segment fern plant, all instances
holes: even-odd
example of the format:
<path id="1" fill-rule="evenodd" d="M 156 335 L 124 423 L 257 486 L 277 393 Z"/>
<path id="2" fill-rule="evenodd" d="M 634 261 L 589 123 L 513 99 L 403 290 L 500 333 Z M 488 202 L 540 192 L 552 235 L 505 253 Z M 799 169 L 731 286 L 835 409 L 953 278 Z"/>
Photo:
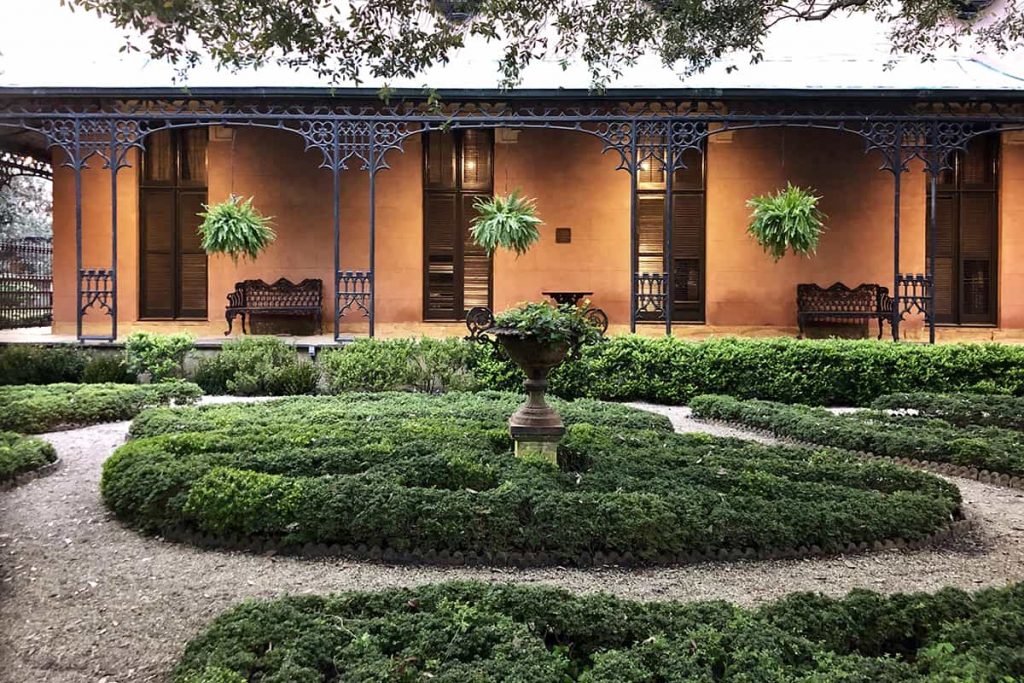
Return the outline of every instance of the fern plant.
<path id="1" fill-rule="evenodd" d="M 276 239 L 276 234 L 271 226 L 271 218 L 262 215 L 252 204 L 253 197 L 245 200 L 232 194 L 227 200 L 214 205 L 204 205 L 206 211 L 198 214 L 204 220 L 198 229 L 202 241 L 201 246 L 208 254 L 221 253 L 230 255 L 235 262 L 241 257 L 247 257 L 254 260 Z"/>
<path id="2" fill-rule="evenodd" d="M 478 199 L 473 206 L 478 214 L 473 220 L 470 230 L 473 241 L 490 255 L 498 248 L 504 248 L 522 255 L 541 237 L 538 227 L 544 223 L 536 214 L 535 200 L 521 196 L 517 188 L 506 197 L 498 196 Z"/>
<path id="3" fill-rule="evenodd" d="M 776 262 L 782 258 L 788 249 L 799 255 L 812 255 L 816 252 L 824 226 L 823 221 L 828 217 L 817 208 L 821 197 L 814 194 L 813 190 L 804 189 L 787 183 L 787 188 L 776 193 L 754 197 L 747 201 L 747 206 L 753 210 L 748 232 Z"/>

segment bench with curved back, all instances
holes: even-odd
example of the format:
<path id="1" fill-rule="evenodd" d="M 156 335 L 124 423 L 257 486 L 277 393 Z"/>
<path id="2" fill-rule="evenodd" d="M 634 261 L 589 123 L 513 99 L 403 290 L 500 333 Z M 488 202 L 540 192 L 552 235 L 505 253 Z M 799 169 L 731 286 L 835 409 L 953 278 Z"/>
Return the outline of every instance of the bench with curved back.
<path id="1" fill-rule="evenodd" d="M 828 322 L 858 320 L 868 321 L 878 319 L 878 339 L 882 338 L 884 322 L 892 323 L 893 311 L 893 303 L 888 288 L 875 284 L 862 284 L 852 289 L 838 282 L 827 288 L 814 284 L 797 284 L 797 316 L 799 331 L 799 338 L 803 338 L 807 321 Z"/>
<path id="2" fill-rule="evenodd" d="M 231 335 L 234 317 L 241 317 L 243 335 L 247 333 L 246 326 L 246 318 L 252 319 L 253 315 L 292 316 L 305 316 L 312 317 L 319 333 L 323 333 L 322 316 L 323 293 L 321 279 L 306 279 L 296 284 L 285 278 L 281 278 L 270 285 L 262 280 L 247 280 L 236 283 L 234 291 L 227 295 L 228 303 L 225 311 L 228 328 L 224 335 Z"/>

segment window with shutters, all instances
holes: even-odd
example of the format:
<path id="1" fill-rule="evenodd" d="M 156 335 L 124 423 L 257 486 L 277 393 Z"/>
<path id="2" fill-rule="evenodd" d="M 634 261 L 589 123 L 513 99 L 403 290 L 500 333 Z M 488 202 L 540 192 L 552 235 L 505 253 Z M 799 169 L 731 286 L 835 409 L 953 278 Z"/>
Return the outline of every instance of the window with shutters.
<path id="1" fill-rule="evenodd" d="M 703 322 L 705 314 L 704 290 L 705 238 L 705 167 L 703 151 L 687 150 L 683 158 L 686 167 L 677 169 L 672 180 L 672 253 L 670 264 L 673 281 L 673 300 L 671 308 L 674 321 L 691 322 Z M 666 187 L 664 167 L 658 162 L 651 160 L 641 165 L 637 179 L 637 237 L 638 251 L 635 271 L 641 274 L 665 274 L 665 207 Z M 641 314 L 640 319 L 664 319 L 656 313 Z"/>
<path id="2" fill-rule="evenodd" d="M 951 168 L 943 171 L 937 179 L 935 236 L 933 245 L 935 262 L 934 266 L 936 322 L 948 324 L 992 324 L 996 323 L 998 204 L 998 162 L 999 140 L 998 135 L 982 135 L 972 139 L 965 150 L 954 153 L 951 158 Z"/>
<path id="3" fill-rule="evenodd" d="M 207 318 L 207 256 L 201 245 L 197 230 L 201 220 L 198 216 L 207 200 L 207 131 L 204 127 L 182 130 L 166 130 L 156 132 L 147 137 L 142 163 L 140 181 L 140 318 L 203 319 Z"/>
<path id="4" fill-rule="evenodd" d="M 463 318 L 468 310 L 476 306 L 492 306 L 492 258 L 471 240 L 470 226 L 475 213 L 473 207 L 476 199 L 493 195 L 493 136 L 490 130 L 467 129 L 451 131 L 431 131 L 424 136 L 423 200 L 424 204 L 424 318 L 428 320 L 453 320 Z"/>

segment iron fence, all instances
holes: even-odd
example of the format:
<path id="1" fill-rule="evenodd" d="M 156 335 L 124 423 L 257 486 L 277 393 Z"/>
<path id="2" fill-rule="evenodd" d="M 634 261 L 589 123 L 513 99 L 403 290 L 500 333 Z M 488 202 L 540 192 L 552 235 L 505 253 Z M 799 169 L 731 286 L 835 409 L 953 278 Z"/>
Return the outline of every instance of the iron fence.
<path id="1" fill-rule="evenodd" d="M 52 281 L 52 240 L 48 238 L 15 238 L 11 239 L 0 239 L 0 329 L 46 326 L 52 323 L 53 286 Z"/>

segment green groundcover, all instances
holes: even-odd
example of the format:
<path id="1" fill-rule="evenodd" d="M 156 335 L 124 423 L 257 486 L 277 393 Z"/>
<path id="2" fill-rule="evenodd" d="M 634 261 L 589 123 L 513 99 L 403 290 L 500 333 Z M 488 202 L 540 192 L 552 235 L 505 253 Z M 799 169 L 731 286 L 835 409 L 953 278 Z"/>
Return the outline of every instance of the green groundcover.
<path id="1" fill-rule="evenodd" d="M 864 461 L 841 451 L 777 447 L 697 435 L 676 435 L 666 418 L 619 405 L 589 400 L 557 403 L 569 428 L 558 452 L 559 464 L 514 456 L 505 420 L 523 398 L 513 394 L 482 392 L 430 396 L 399 393 L 357 394 L 326 398 L 292 398 L 269 403 L 151 410 L 137 418 L 130 431 L 135 438 L 105 462 L 101 489 L 106 503 L 121 519 L 147 532 L 166 533 L 184 529 L 207 536 L 267 539 L 297 546 L 317 544 L 386 549 L 420 558 L 426 553 L 461 553 L 487 562 L 504 563 L 503 553 L 533 553 L 543 563 L 586 563 L 598 553 L 630 555 L 624 562 L 675 562 L 684 554 L 813 547 L 830 550 L 888 539 L 920 540 L 948 526 L 961 504 L 957 488 L 932 475 L 885 463 Z"/>
<path id="2" fill-rule="evenodd" d="M 285 598 L 270 602 L 248 602 L 224 614 L 189 644 L 172 678 L 177 683 L 311 683 L 325 681 L 543 682 L 639 683 L 699 681 L 893 683 L 910 681 L 1007 683 L 1024 678 L 1024 584 L 970 594 L 946 588 L 938 593 L 884 596 L 858 589 L 842 600 L 798 593 L 751 611 L 722 602 L 635 602 L 600 594 L 581 597 L 553 588 L 459 582 L 377 592 Z"/>

